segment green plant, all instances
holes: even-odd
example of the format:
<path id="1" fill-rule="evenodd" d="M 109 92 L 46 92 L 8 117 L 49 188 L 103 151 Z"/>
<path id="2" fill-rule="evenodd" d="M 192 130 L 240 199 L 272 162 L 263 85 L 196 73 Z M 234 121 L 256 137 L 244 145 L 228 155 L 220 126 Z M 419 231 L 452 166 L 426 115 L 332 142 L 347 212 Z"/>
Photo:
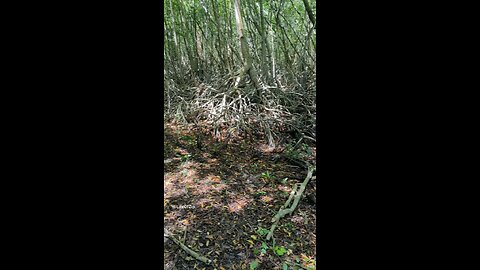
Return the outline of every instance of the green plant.
<path id="1" fill-rule="evenodd" d="M 261 252 L 262 254 L 266 254 L 267 250 L 269 249 L 268 245 L 264 242 L 262 242 Z"/>
<path id="2" fill-rule="evenodd" d="M 264 172 L 261 174 L 261 177 L 267 180 L 273 179 L 275 177 L 268 171 Z"/>
<path id="3" fill-rule="evenodd" d="M 257 268 L 258 266 L 258 260 L 255 260 L 251 262 L 249 268 L 251 269 L 249 270 L 253 270 Z"/>
<path id="4" fill-rule="evenodd" d="M 307 155 L 311 155 L 313 154 L 312 150 L 308 145 L 304 143 L 303 146 L 303 150 Z"/>
<path id="5" fill-rule="evenodd" d="M 183 155 L 181 158 L 181 161 L 184 162 L 188 161 L 189 159 L 192 155 L 190 154 L 185 154 L 187 155 Z"/>
<path id="6" fill-rule="evenodd" d="M 259 227 L 257 231 L 256 231 L 258 235 L 263 236 L 267 235 L 269 232 L 269 230 L 261 227 Z"/>
<path id="7" fill-rule="evenodd" d="M 287 251 L 283 246 L 274 246 L 273 251 L 274 249 L 275 255 L 276 253 L 279 257 L 280 256 L 284 255 Z"/>
<path id="8" fill-rule="evenodd" d="M 182 136 L 178 139 L 189 142 L 194 141 L 194 138 L 192 136 L 184 135 L 186 136 Z"/>

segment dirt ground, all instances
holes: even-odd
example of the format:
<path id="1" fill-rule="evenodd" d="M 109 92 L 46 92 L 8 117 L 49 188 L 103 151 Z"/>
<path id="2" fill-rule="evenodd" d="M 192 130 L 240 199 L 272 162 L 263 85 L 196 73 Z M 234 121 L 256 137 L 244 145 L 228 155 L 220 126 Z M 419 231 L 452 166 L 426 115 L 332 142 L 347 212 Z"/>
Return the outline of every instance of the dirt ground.
<path id="1" fill-rule="evenodd" d="M 302 183 L 308 171 L 289 161 L 259 142 L 255 144 L 243 140 L 220 142 L 210 139 L 204 139 L 200 150 L 195 133 L 190 130 L 167 124 L 165 128 L 165 141 L 164 158 L 166 162 L 164 172 L 164 214 L 165 228 L 192 250 L 212 260 L 210 266 L 193 258 L 170 239 L 165 238 L 164 261 L 165 269 L 315 269 L 316 259 L 316 180 L 310 181 L 297 208 L 293 213 L 282 218 L 274 232 L 274 241 L 264 239 L 272 224 L 271 220 L 288 198 L 295 183 Z M 315 162 L 315 147 L 312 147 L 311 161 Z"/>

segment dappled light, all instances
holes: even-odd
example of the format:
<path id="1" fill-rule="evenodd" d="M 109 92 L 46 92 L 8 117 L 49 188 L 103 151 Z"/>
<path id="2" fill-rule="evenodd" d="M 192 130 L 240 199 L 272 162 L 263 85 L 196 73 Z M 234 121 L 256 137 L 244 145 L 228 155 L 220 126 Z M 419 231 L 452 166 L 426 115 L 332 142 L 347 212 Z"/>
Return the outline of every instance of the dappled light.
<path id="1" fill-rule="evenodd" d="M 300 167 L 288 162 L 288 159 L 280 158 L 272 162 L 275 153 L 262 152 L 258 150 L 267 145 L 263 140 L 256 144 L 217 144 L 214 139 L 206 139 L 204 148 L 200 150 L 188 140 L 180 139 L 189 136 L 190 140 L 196 140 L 195 132 L 187 128 L 178 127 L 174 128 L 165 127 L 165 159 L 172 159 L 165 165 L 164 188 L 164 218 L 166 228 L 181 239 L 191 248 L 203 254 L 226 269 L 248 269 L 246 262 L 257 256 L 256 252 L 262 250 L 262 243 L 268 243 L 260 233 L 270 227 L 270 220 L 292 191 L 292 185 L 305 177 L 305 171 Z M 314 229 L 316 221 L 315 216 L 315 204 L 305 203 L 292 216 L 287 218 L 285 223 L 275 230 L 275 240 L 277 245 L 287 248 L 292 259 L 313 250 L 315 246 Z M 182 258 L 182 269 L 202 269 L 198 261 L 185 254 Z M 178 256 L 178 247 L 172 242 L 166 242 L 166 249 L 173 251 Z M 307 194 L 313 195 L 315 187 L 313 181 Z M 223 151 L 218 151 L 217 147 L 222 147 Z M 315 259 L 311 254 L 309 259 Z M 177 258 L 175 263 L 180 264 Z M 279 259 L 277 255 L 272 258 Z"/>
<path id="2" fill-rule="evenodd" d="M 165 0 L 164 5 L 164 140 L 164 213 L 165 269 L 215 269 L 219 270 L 234 269 L 316 269 L 316 217 L 316 58 L 316 2 L 307 0 L 275 1 L 231 0 L 221 1 L 189 1 Z"/>

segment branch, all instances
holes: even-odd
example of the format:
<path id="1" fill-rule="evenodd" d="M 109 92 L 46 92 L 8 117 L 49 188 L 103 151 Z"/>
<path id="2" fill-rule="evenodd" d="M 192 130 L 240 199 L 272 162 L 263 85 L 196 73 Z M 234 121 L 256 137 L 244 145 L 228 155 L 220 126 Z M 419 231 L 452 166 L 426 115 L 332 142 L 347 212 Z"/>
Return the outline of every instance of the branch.
<path id="1" fill-rule="evenodd" d="M 194 257 L 194 258 L 207 264 L 211 264 L 211 260 L 205 257 L 200 255 L 186 246 L 173 236 L 168 230 L 164 229 L 164 237 L 167 237 L 171 239 L 172 240 L 184 250 L 189 254 Z"/>
<path id="2" fill-rule="evenodd" d="M 284 205 L 280 208 L 279 212 L 281 212 L 281 211 L 289 206 L 291 201 L 294 196 L 294 195 L 298 188 L 299 184 L 295 184 L 292 190 L 288 199 Z M 266 239 L 269 240 L 272 236 L 275 229 L 278 223 L 279 219 L 276 219 L 272 225 Z"/>
<path id="3" fill-rule="evenodd" d="M 304 5 L 309 18 L 312 24 L 313 24 L 315 28 L 316 30 L 316 23 L 315 18 L 313 14 L 312 10 L 309 4 L 308 0 L 303 0 Z"/>
<path id="4" fill-rule="evenodd" d="M 300 189 L 297 191 L 298 184 L 296 184 L 291 193 L 290 196 L 284 206 L 281 207 L 279 211 L 272 219 L 272 223 L 273 223 L 269 233 L 266 239 L 268 240 L 272 237 L 274 229 L 275 229 L 280 219 L 281 218 L 288 214 L 290 214 L 295 210 L 308 183 L 312 178 L 313 172 L 315 171 L 315 167 L 310 165 L 309 164 L 307 175 L 303 183 L 300 185 Z M 287 209 L 283 209 L 289 206 L 291 200 L 293 197 L 295 198 L 291 207 Z M 293 194 L 296 192 L 295 196 Z"/>

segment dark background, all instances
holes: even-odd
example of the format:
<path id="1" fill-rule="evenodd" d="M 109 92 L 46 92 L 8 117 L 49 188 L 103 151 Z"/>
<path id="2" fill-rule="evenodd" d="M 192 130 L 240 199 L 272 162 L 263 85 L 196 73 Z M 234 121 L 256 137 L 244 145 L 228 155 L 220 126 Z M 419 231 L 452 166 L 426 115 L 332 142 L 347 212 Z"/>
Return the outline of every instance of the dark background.
<path id="1" fill-rule="evenodd" d="M 3 8 L 2 12 L 9 13 L 3 38 L 5 71 L 2 102 L 4 110 L 4 167 L 7 171 L 3 177 L 5 204 L 4 219 L 7 252 L 17 266 L 45 266 L 49 268 L 92 267 L 131 269 L 160 269 L 162 262 L 162 145 L 163 104 L 162 99 L 162 7 L 160 2 L 147 3 L 82 1 L 77 3 L 24 3 Z"/>

